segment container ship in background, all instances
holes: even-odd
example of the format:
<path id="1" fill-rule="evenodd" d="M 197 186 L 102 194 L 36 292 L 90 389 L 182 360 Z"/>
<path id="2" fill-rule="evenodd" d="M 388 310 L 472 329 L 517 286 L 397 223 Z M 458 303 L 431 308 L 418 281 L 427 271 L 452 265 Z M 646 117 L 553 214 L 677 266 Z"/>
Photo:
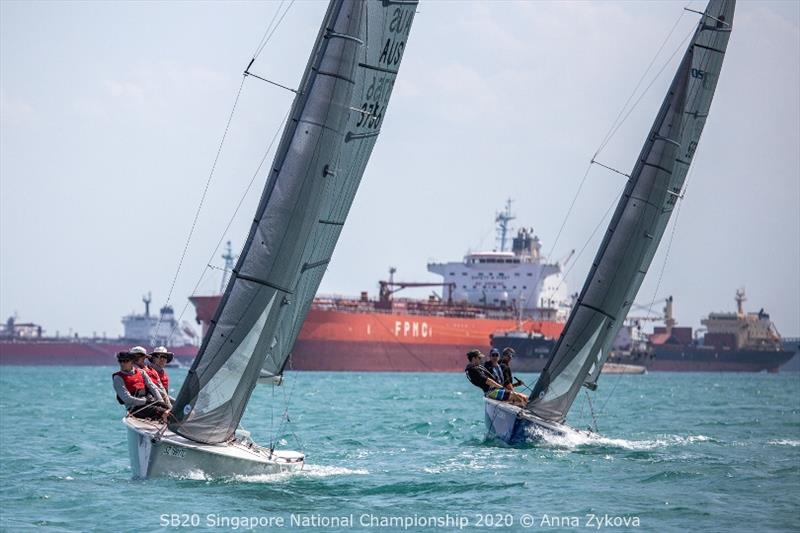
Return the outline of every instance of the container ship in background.
<path id="1" fill-rule="evenodd" d="M 540 241 L 530 228 L 520 229 L 511 240 L 511 249 L 506 251 L 508 222 L 513 219 L 508 203 L 505 210 L 497 215 L 499 250 L 467 253 L 462 261 L 428 264 L 428 271 L 443 276 L 439 283 L 395 281 L 393 268 L 389 270 L 389 280 L 379 282 L 378 298 L 371 298 L 365 290 L 358 298 L 316 296 L 301 329 L 289 362 L 289 368 L 296 370 L 339 371 L 376 371 L 461 372 L 466 364 L 465 353 L 472 349 L 489 350 L 490 334 L 498 330 L 515 328 L 550 339 L 558 338 L 572 303 L 562 277 L 562 265 L 542 258 Z M 220 302 L 221 295 L 199 296 L 189 297 L 195 307 L 197 320 L 205 332 Z M 426 300 L 395 297 L 401 289 L 421 287 L 440 289 Z M 224 257 L 227 271 L 231 269 L 235 258 L 229 251 Z"/>
<path id="2" fill-rule="evenodd" d="M 744 290 L 737 290 L 735 298 L 737 306 L 736 312 L 713 312 L 701 321 L 705 331 L 704 337 L 698 336 L 702 329 L 696 332 L 690 327 L 678 327 L 673 317 L 672 298 L 667 299 L 663 327 L 656 327 L 649 340 L 655 354 L 650 368 L 654 370 L 675 371 L 703 371 L 776 372 L 795 355 L 795 351 L 786 348 L 770 316 L 762 309 L 756 313 L 745 312 L 743 304 L 746 299 Z"/>
<path id="3" fill-rule="evenodd" d="M 776 372 L 795 356 L 800 339 L 782 339 L 770 317 L 763 309 L 756 313 L 745 313 L 743 304 L 746 299 L 743 289 L 736 292 L 737 312 L 713 312 L 700 322 L 705 327 L 695 333 L 691 327 L 678 327 L 673 316 L 673 298 L 667 298 L 663 316 L 664 326 L 656 326 L 650 336 L 642 332 L 640 319 L 630 317 L 615 339 L 611 355 L 608 360 L 611 365 L 608 373 L 618 373 L 619 367 L 638 366 L 655 371 L 691 371 Z M 545 365 L 555 341 L 532 334 L 513 331 L 495 332 L 492 341 L 493 347 L 512 346 L 517 352 L 514 365 L 517 371 L 540 372 Z M 705 335 L 699 335 L 704 329 Z"/>
<path id="4" fill-rule="evenodd" d="M 122 337 L 110 339 L 103 336 L 81 337 L 77 334 L 66 336 L 47 336 L 40 325 L 33 323 L 18 323 L 15 317 L 10 317 L 4 325 L 0 325 L 0 364 L 19 365 L 116 365 L 116 352 L 130 350 L 133 345 L 141 345 L 150 348 L 164 344 L 175 354 L 176 360 L 184 364 L 190 363 L 197 354 L 199 339 L 192 326 L 187 323 L 179 324 L 175 317 L 173 308 L 168 305 L 162 307 L 158 315 L 150 314 L 151 295 L 142 298 L 145 305 L 145 314 L 130 313 L 122 318 L 124 333 Z"/>

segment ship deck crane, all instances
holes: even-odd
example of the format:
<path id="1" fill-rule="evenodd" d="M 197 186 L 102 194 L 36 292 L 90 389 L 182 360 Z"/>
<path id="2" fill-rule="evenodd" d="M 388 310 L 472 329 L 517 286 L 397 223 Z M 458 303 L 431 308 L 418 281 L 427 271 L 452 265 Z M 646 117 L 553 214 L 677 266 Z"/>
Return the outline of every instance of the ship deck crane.
<path id="1" fill-rule="evenodd" d="M 395 282 L 391 276 L 389 281 L 379 281 L 379 300 L 376 307 L 383 309 L 391 309 L 392 305 L 392 295 L 401 290 L 408 288 L 433 287 L 445 287 L 449 288 L 448 295 L 448 305 L 452 305 L 452 294 L 455 289 L 456 284 L 453 282 L 442 283 L 426 282 Z M 390 270 L 391 274 L 395 273 Z"/>

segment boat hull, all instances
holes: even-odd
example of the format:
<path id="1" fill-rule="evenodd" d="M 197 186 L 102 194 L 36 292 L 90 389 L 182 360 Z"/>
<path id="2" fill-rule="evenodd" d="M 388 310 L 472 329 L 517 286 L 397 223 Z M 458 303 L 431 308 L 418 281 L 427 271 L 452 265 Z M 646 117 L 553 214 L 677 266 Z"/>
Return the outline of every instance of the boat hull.
<path id="1" fill-rule="evenodd" d="M 785 350 L 773 350 L 733 349 L 717 348 L 712 346 L 672 345 L 654 345 L 655 357 L 649 368 L 655 371 L 685 371 L 694 372 L 698 371 L 757 372 L 766 371 L 772 373 L 778 372 L 780 367 L 791 359 L 795 353 Z"/>
<path id="2" fill-rule="evenodd" d="M 304 457 L 302 453 L 276 450 L 271 452 L 267 449 L 256 445 L 249 446 L 240 442 L 209 445 L 195 443 L 166 430 L 160 438 L 154 438 L 162 426 L 153 422 L 129 417 L 122 419 L 127 429 L 128 447 L 133 477 L 139 479 L 163 476 L 183 477 L 200 475 L 212 478 L 272 474 L 301 470 L 304 464 Z"/>
<path id="3" fill-rule="evenodd" d="M 569 432 L 581 432 L 565 425 L 540 419 L 519 407 L 511 405 L 507 403 L 485 398 L 485 421 L 487 429 L 487 437 L 497 439 L 509 445 L 528 443 L 534 443 L 541 440 L 544 434 L 556 436 L 562 436 Z"/>

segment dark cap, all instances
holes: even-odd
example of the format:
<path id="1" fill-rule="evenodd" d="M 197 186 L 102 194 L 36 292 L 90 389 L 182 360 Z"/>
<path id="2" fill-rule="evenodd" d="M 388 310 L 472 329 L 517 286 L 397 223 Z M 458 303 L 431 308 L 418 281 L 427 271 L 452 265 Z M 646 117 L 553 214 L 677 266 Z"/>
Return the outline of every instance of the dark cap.
<path id="1" fill-rule="evenodd" d="M 514 349 L 510 347 L 506 347 L 503 351 L 502 354 L 505 356 L 512 356 L 516 353 Z"/>
<path id="2" fill-rule="evenodd" d="M 493 357 L 498 356 L 499 358 L 500 353 L 498 349 L 494 348 L 493 347 L 490 351 L 490 356 Z"/>
<path id="3" fill-rule="evenodd" d="M 467 359 L 470 360 L 475 357 L 483 357 L 483 354 L 478 350 L 472 350 L 468 352 L 467 353 Z"/>
<path id="4" fill-rule="evenodd" d="M 137 356 L 126 351 L 122 351 L 124 352 L 118 352 L 116 356 L 118 362 L 128 361 L 132 361 Z"/>

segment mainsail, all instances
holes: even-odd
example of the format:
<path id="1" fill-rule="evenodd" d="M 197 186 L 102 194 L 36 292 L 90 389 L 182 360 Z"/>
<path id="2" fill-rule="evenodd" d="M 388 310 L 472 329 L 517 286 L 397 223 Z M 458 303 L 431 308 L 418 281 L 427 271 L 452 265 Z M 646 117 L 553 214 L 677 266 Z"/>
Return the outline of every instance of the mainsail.
<path id="1" fill-rule="evenodd" d="M 551 356 L 534 388 L 526 409 L 541 418 L 563 422 L 582 385 L 594 388 L 613 341 L 623 322 L 649 268 L 676 202 L 680 197 L 684 182 L 707 117 L 721 68 L 732 25 L 735 0 L 710 0 L 676 73 L 624 190 L 579 297 Z"/>
<path id="2" fill-rule="evenodd" d="M 208 443 L 226 442 L 234 434 L 260 374 L 279 376 L 283 370 L 301 326 L 327 266 L 378 135 L 408 37 L 417 2 L 402 0 L 331 0 L 296 97 L 248 237 L 218 309 L 176 401 L 170 429 L 192 440 Z"/>

